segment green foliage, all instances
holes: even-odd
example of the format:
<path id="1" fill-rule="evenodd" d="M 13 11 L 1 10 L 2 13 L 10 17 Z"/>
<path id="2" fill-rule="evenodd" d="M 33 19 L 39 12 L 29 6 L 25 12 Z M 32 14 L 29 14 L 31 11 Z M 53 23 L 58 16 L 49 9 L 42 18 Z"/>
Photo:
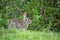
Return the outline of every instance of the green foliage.
<path id="1" fill-rule="evenodd" d="M 19 0 L 17 1 L 17 0 L 1 0 L 1 3 L 0 3 L 0 27 L 5 26 L 5 25 L 8 19 L 11 19 L 11 18 L 19 18 L 20 19 L 24 18 L 22 17 L 23 12 L 27 12 L 28 16 L 30 18 L 32 19 L 32 24 L 29 25 L 28 29 L 31 29 L 31 30 L 39 30 L 39 31 L 47 29 L 47 30 L 50 30 L 53 27 L 57 26 L 55 25 L 56 23 L 60 24 L 60 23 L 58 23 L 58 21 L 57 20 L 60 20 L 60 19 L 55 18 L 58 17 L 59 18 L 60 17 L 60 1 L 57 0 L 54 0 L 52 1 L 52 0 Z M 59 15 L 59 17 L 57 15 Z M 58 14 L 56 15 L 56 14 Z M 55 3 L 56 2 L 56 3 Z M 56 4 L 56 5 L 55 4 Z M 53 29 L 54 29 L 54 28 Z"/>
<path id="2" fill-rule="evenodd" d="M 42 31 L 44 32 L 41 32 L 31 31 L 27 30 L 29 31 L 26 30 L 20 31 L 16 29 L 8 29 L 0 28 L 0 40 L 60 40 L 60 34 L 59 33 L 47 32 Z"/>

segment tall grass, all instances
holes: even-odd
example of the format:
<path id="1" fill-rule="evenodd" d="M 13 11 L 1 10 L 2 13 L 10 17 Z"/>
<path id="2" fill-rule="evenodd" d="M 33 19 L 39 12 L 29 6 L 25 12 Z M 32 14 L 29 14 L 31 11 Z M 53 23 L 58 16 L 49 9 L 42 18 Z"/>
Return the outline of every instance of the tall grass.
<path id="1" fill-rule="evenodd" d="M 0 40 L 60 40 L 60 34 L 59 33 L 47 32 L 42 31 L 44 32 L 31 31 L 27 30 L 20 31 L 16 29 L 8 29 L 0 28 Z"/>

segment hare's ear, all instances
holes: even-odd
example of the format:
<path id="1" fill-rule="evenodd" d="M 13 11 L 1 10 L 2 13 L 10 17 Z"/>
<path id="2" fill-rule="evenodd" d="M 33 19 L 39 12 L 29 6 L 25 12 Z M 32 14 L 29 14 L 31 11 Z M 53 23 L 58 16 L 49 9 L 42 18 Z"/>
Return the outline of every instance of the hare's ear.
<path id="1" fill-rule="evenodd" d="M 23 21 L 25 21 L 27 17 L 27 13 L 25 12 L 24 11 L 23 17 Z"/>

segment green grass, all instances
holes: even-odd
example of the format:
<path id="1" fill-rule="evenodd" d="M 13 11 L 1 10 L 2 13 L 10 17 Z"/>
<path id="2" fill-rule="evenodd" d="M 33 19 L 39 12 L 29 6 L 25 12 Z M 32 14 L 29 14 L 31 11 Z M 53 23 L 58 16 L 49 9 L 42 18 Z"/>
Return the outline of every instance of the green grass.
<path id="1" fill-rule="evenodd" d="M 0 27 L 0 40 L 60 40 L 60 34 L 59 33 L 47 32 L 42 31 L 44 32 L 42 32 L 30 31 L 28 30 L 20 31 L 16 29 L 9 29 L 5 30 L 4 28 L 1 29 Z"/>

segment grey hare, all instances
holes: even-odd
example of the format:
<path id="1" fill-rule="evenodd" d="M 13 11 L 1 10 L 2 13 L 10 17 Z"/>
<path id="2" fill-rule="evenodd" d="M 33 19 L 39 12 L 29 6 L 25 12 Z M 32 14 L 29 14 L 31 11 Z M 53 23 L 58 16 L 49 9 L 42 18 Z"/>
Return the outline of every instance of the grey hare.
<path id="1" fill-rule="evenodd" d="M 23 15 L 23 20 L 19 20 L 18 18 L 14 18 L 9 21 L 7 26 L 9 27 L 7 28 L 16 28 L 21 30 L 22 29 L 27 29 L 29 24 L 31 24 L 32 21 L 28 18 L 27 19 L 27 14 L 25 12 Z"/>

